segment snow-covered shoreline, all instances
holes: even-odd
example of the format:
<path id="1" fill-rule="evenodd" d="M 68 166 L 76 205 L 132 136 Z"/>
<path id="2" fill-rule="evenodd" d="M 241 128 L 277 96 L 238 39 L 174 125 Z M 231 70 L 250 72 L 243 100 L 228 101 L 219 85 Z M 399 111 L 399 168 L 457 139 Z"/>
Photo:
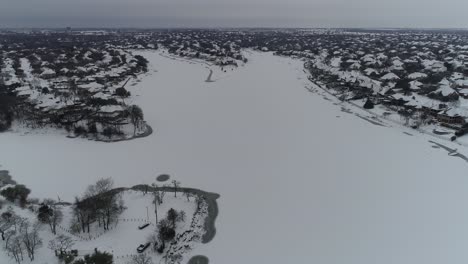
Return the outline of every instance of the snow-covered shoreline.
<path id="1" fill-rule="evenodd" d="M 404 125 L 404 122 L 398 122 L 397 120 L 389 118 L 382 114 L 384 110 L 393 111 L 384 107 L 372 110 L 366 109 L 352 101 L 342 101 L 333 93 L 327 89 L 317 84 L 313 79 L 310 86 L 305 88 L 310 92 L 315 93 L 317 89 L 331 96 L 329 98 L 322 93 L 318 93 L 324 97 L 324 99 L 329 100 L 333 97 L 333 103 L 346 107 L 355 111 L 349 111 L 350 114 L 354 114 L 362 119 L 366 120 L 371 123 L 373 122 L 377 125 L 387 126 L 404 131 L 403 133 L 417 133 L 426 135 L 429 139 L 438 140 L 442 140 L 445 144 L 449 144 L 455 146 L 459 146 L 468 147 L 468 143 L 466 143 L 464 139 L 461 141 L 452 141 L 451 138 L 453 134 L 452 132 L 438 132 L 436 131 L 442 127 L 434 125 L 428 125 L 416 128 L 411 128 Z M 360 115 L 362 114 L 367 115 L 369 119 Z M 392 115 L 398 116 L 397 112 Z M 368 120 L 370 119 L 374 119 L 376 121 Z M 356 100 L 360 102 L 364 100 Z"/>

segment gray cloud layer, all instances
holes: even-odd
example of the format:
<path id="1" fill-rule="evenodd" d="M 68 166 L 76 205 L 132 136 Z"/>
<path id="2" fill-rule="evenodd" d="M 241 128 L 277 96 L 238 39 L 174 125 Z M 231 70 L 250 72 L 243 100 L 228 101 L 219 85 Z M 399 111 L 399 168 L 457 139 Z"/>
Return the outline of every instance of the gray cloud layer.
<path id="1" fill-rule="evenodd" d="M 0 27 L 64 27 L 68 26 L 81 27 L 264 27 L 445 27 L 468 28 L 468 1 L 464 0 L 340 0 L 0 0 Z"/>

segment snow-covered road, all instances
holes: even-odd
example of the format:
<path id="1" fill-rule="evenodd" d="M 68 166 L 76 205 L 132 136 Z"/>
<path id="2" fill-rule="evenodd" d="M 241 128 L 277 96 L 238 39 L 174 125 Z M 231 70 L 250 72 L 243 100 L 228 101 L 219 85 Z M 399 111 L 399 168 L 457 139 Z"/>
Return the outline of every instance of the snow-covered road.
<path id="1" fill-rule="evenodd" d="M 217 221 L 217 235 L 211 243 L 197 249 L 192 253 L 207 255 L 212 263 L 318 263 L 342 264 L 465 263 L 468 259 L 468 164 L 462 160 L 448 156 L 446 152 L 431 148 L 427 136 L 407 136 L 400 129 L 375 126 L 353 115 L 340 111 L 340 107 L 304 89 L 308 82 L 300 61 L 272 56 L 268 53 L 251 53 L 248 64 L 225 77 L 209 83 L 205 82 L 208 72 L 204 65 L 174 60 L 154 52 L 143 52 L 157 72 L 146 77 L 136 86 L 129 86 L 137 104 L 141 105 L 154 132 L 150 137 L 131 141 L 108 144 L 54 135 L 21 135 L 12 133 L 0 134 L 0 164 L 11 172 L 15 180 L 33 188 L 33 196 L 71 199 L 97 178 L 113 177 L 117 185 L 127 186 L 154 181 L 158 174 L 167 173 L 184 185 L 219 193 L 220 214 Z"/>

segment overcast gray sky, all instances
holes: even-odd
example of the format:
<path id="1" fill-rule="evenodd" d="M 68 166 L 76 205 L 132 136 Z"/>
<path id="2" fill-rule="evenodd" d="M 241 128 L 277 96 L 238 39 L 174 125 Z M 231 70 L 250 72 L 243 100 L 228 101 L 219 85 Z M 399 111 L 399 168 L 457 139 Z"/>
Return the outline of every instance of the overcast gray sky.
<path id="1" fill-rule="evenodd" d="M 68 26 L 79 27 L 440 27 L 468 28 L 468 0 L 312 0 L 0 0 L 0 27 L 64 27 Z"/>

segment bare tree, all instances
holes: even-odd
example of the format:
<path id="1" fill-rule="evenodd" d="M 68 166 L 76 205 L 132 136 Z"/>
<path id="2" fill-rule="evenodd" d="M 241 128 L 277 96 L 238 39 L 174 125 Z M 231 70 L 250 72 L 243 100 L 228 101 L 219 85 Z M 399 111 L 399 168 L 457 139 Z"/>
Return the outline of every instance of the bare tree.
<path id="1" fill-rule="evenodd" d="M 23 251 L 24 250 L 22 241 L 21 236 L 14 236 L 11 240 L 11 242 L 7 248 L 7 251 L 10 256 L 19 264 L 24 260 Z"/>
<path id="2" fill-rule="evenodd" d="M 48 248 L 54 251 L 56 255 L 62 256 L 69 250 L 74 246 L 74 244 L 73 240 L 69 237 L 65 235 L 61 234 L 52 240 L 50 240 L 48 244 Z"/>
<path id="3" fill-rule="evenodd" d="M 51 229 L 53 234 L 56 235 L 56 229 L 57 225 L 61 223 L 63 219 L 63 214 L 60 208 L 53 206 L 55 207 L 53 215 L 50 220 L 49 225 Z"/>
<path id="4" fill-rule="evenodd" d="M 12 230 L 10 230 L 5 233 L 5 249 L 7 249 L 12 238 L 16 235 L 16 231 Z"/>
<path id="5" fill-rule="evenodd" d="M 159 186 L 154 183 L 152 184 L 153 192 L 153 198 L 154 196 L 153 202 L 155 206 L 156 224 L 158 224 L 158 206 L 162 204 L 163 202 L 164 197 L 166 193 L 166 188 L 169 186 L 164 185 L 163 188 L 157 187 Z"/>
<path id="6" fill-rule="evenodd" d="M 34 223 L 32 226 L 27 222 L 26 221 L 23 227 L 20 231 L 21 238 L 29 257 L 31 261 L 34 261 L 34 258 L 37 247 L 38 249 L 42 244 L 42 240 L 39 236 L 40 223 L 38 222 Z"/>
<path id="7" fill-rule="evenodd" d="M 41 207 L 39 208 L 38 219 L 43 223 L 48 224 L 52 232 L 55 236 L 56 232 L 56 227 L 63 219 L 63 214 L 61 210 L 56 204 L 56 202 L 51 199 L 45 199 Z"/>
<path id="8" fill-rule="evenodd" d="M 155 207 L 155 211 L 156 225 L 158 222 L 158 206 L 160 203 L 160 198 L 161 198 L 159 190 L 158 190 L 156 185 L 154 185 L 153 198 L 154 196 L 153 202 Z"/>
<path id="9" fill-rule="evenodd" d="M 180 186 L 180 182 L 176 181 L 177 180 L 172 180 L 172 183 L 174 187 L 174 194 L 176 198 L 177 196 L 176 197 L 177 191 Z"/>
<path id="10" fill-rule="evenodd" d="M 92 198 L 96 201 L 97 211 L 102 221 L 103 228 L 108 231 L 110 223 L 123 211 L 123 201 L 120 194 L 112 191 L 113 185 L 114 184 L 111 178 L 99 180 L 95 185 L 96 195 Z"/>
<path id="11" fill-rule="evenodd" d="M 82 233 L 83 232 L 90 232 L 90 225 L 95 214 L 93 207 L 92 201 L 86 198 L 81 199 L 81 198 L 76 197 L 73 209 L 77 221 L 80 225 Z"/>
<path id="12" fill-rule="evenodd" d="M 29 224 L 29 222 L 27 218 L 23 218 L 19 216 L 15 215 L 14 218 L 14 227 L 15 231 L 21 232 L 23 229 L 23 228 Z"/>
<path id="13" fill-rule="evenodd" d="M 176 229 L 176 223 L 185 221 L 185 212 L 181 210 L 182 211 L 178 211 L 172 208 L 171 207 L 167 213 L 167 220 L 172 224 L 172 228 Z"/>
<path id="14" fill-rule="evenodd" d="M 81 226 L 82 231 L 90 233 L 90 226 L 92 222 L 97 220 L 100 226 L 103 226 L 104 230 L 108 230 L 110 225 L 124 209 L 123 201 L 119 192 L 113 190 L 113 182 L 111 178 L 97 180 L 96 184 L 88 186 L 87 190 L 83 198 L 76 198 L 74 209 L 76 217 Z"/>
<path id="15" fill-rule="evenodd" d="M 186 214 L 185 211 L 182 210 L 180 211 L 179 212 L 177 220 L 179 222 L 184 222 L 186 218 Z"/>
<path id="16" fill-rule="evenodd" d="M 161 198 L 162 196 L 161 200 L 161 204 L 162 202 L 164 197 L 167 191 L 167 189 L 171 187 L 170 185 L 165 184 L 160 188 Z"/>
<path id="17" fill-rule="evenodd" d="M 2 236 L 2 240 L 6 240 L 7 234 L 6 236 L 6 232 L 10 230 L 15 232 L 16 233 L 20 227 L 22 227 L 27 220 L 26 218 L 23 218 L 15 214 L 12 208 L 13 207 L 9 207 L 6 212 L 2 213 L 2 214 L 0 218 L 0 232 Z"/>
<path id="18" fill-rule="evenodd" d="M 0 218 L 0 231 L 2 238 L 2 240 L 5 240 L 5 234 L 8 230 L 14 226 L 14 213 L 8 211 L 3 213 L 2 214 Z"/>
<path id="19" fill-rule="evenodd" d="M 151 257 L 145 254 L 141 254 L 137 255 L 134 255 L 128 264 L 152 264 L 155 262 L 153 262 Z"/>
<path id="20" fill-rule="evenodd" d="M 156 199 L 159 205 L 161 205 L 163 203 L 165 194 L 167 193 L 161 189 L 158 189 L 155 194 L 156 195 Z"/>
<path id="21" fill-rule="evenodd" d="M 144 117 L 142 109 L 138 106 L 136 105 L 132 105 L 127 108 L 127 110 L 131 121 L 134 126 L 134 136 L 136 133 L 137 128 L 140 128 L 141 124 L 142 120 L 143 122 Z"/>

